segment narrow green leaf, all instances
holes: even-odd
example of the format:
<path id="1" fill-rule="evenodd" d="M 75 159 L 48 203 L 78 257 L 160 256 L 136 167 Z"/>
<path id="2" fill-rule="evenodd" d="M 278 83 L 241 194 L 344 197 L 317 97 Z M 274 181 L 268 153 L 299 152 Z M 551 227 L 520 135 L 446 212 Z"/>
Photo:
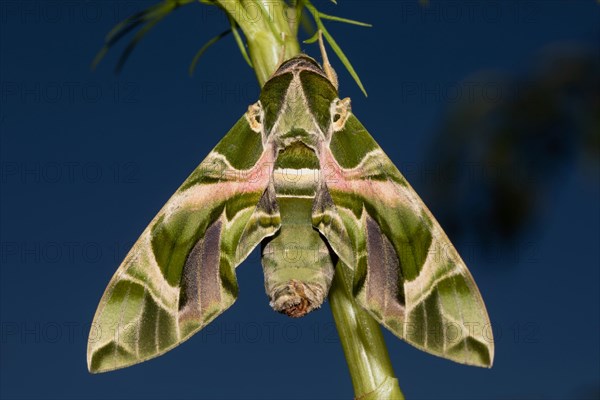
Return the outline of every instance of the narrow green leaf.
<path id="1" fill-rule="evenodd" d="M 322 14 L 315 8 L 309 0 L 304 0 L 304 3 L 307 9 L 312 15 L 318 28 L 322 31 L 323 35 L 338 57 L 342 62 L 361 90 L 366 97 L 368 96 L 366 91 L 359 77 L 350 62 L 337 43 L 329 33 L 325 27 L 321 19 Z M 315 35 L 307 40 L 306 43 L 311 43 L 315 41 Z"/>
<path id="2" fill-rule="evenodd" d="M 300 15 L 300 24 L 304 30 L 305 32 L 315 34 L 317 31 L 316 27 L 308 17 L 309 13 L 305 11 L 307 10 L 302 10 Z"/>
<path id="3" fill-rule="evenodd" d="M 139 32 L 129 44 L 122 56 L 116 69 L 119 72 L 122 68 L 124 63 L 135 46 L 148 31 L 160 20 L 181 6 L 189 4 L 196 0 L 165 0 L 157 4 L 153 5 L 142 11 L 136 13 L 117 24 L 107 35 L 105 39 L 104 45 L 97 54 L 92 63 L 92 69 L 96 68 L 111 47 L 127 34 L 142 24 L 148 24 L 140 29 L 141 36 Z"/>
<path id="4" fill-rule="evenodd" d="M 206 50 L 211 46 L 222 38 L 231 33 L 233 29 L 229 29 L 212 38 L 202 46 L 199 50 L 195 55 L 190 65 L 189 70 L 189 76 L 193 76 L 194 71 L 199 60 Z"/>
<path id="5" fill-rule="evenodd" d="M 134 37 L 129 43 L 125 49 L 120 57 L 115 70 L 116 73 L 119 73 L 122 69 L 125 63 L 134 49 L 144 36 L 159 22 L 165 17 L 169 13 L 167 13 L 151 21 L 139 30 Z"/>
<path id="6" fill-rule="evenodd" d="M 317 42 L 319 38 L 319 30 L 317 30 L 311 37 L 303 41 L 303 43 L 307 44 L 311 44 Z"/>
<path id="7" fill-rule="evenodd" d="M 97 53 L 92 62 L 91 69 L 94 70 L 95 70 L 97 66 L 104 57 L 108 51 L 109 49 L 109 47 L 107 46 L 103 46 L 98 53 Z"/>
<path id="8" fill-rule="evenodd" d="M 334 16 L 329 15 L 319 12 L 319 15 L 321 19 L 325 19 L 355 25 L 365 27 L 372 27 L 372 24 L 362 22 L 345 18 Z"/>
<path id="9" fill-rule="evenodd" d="M 323 31 L 323 35 L 338 57 L 342 62 L 361 90 L 366 98 L 368 95 L 358 75 L 354 69 L 352 65 L 342 50 L 329 33 L 322 27 Z"/>
<path id="10" fill-rule="evenodd" d="M 241 52 L 244 59 L 250 67 L 250 68 L 254 68 L 251 61 L 246 50 L 245 45 L 237 29 L 237 25 L 234 19 L 228 14 L 227 15 L 228 19 L 231 25 L 231 30 L 234 36 L 236 42 L 240 51 Z"/>
<path id="11" fill-rule="evenodd" d="M 146 9 L 136 13 L 117 24 L 107 35 L 105 41 L 108 45 L 112 45 L 127 33 L 140 24 L 155 18 L 163 12 L 166 4 L 160 3 L 152 6 Z"/>
<path id="12" fill-rule="evenodd" d="M 104 45 L 95 57 L 92 63 L 92 69 L 94 70 L 104 57 L 110 48 L 124 36 L 146 20 L 144 16 L 147 10 L 135 14 L 132 16 L 122 21 L 113 28 L 106 36 Z"/>
<path id="13" fill-rule="evenodd" d="M 113 45 L 124 36 L 138 26 L 148 20 L 145 16 L 145 12 L 141 12 L 121 22 L 110 31 L 107 35 L 105 39 L 105 44 L 109 47 Z"/>

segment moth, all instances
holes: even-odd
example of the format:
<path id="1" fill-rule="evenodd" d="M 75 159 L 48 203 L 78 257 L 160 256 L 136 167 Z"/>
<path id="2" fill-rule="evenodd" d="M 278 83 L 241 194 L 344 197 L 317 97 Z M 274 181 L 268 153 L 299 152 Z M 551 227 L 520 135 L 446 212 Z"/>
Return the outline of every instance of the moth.
<path id="1" fill-rule="evenodd" d="M 190 175 L 143 232 L 110 281 L 99 304 L 89 337 L 87 359 L 89 371 L 96 373 L 119 369 L 159 356 L 191 337 L 233 304 L 239 291 L 234 269 L 260 244 L 266 291 L 274 310 L 298 318 L 319 307 L 324 301 L 337 268 L 346 268 L 352 278 L 351 289 L 357 303 L 396 336 L 424 351 L 465 364 L 491 366 L 494 352 L 488 315 L 477 286 L 455 248 L 417 194 L 351 111 L 350 98 L 339 99 L 336 77 L 328 63 L 323 68 L 311 57 L 302 54 L 283 63 L 265 84 L 259 98 Z"/>

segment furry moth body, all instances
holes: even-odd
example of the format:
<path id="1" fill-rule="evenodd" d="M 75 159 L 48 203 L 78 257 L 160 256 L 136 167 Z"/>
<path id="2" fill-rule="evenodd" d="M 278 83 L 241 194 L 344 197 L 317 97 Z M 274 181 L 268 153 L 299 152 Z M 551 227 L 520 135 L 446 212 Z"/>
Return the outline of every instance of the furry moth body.
<path id="1" fill-rule="evenodd" d="M 262 89 L 260 97 L 181 186 L 141 235 L 111 280 L 97 308 L 88 343 L 88 367 L 91 372 L 103 372 L 132 365 L 163 354 L 196 333 L 233 304 L 239 292 L 234 269 L 261 243 L 266 290 L 274 309 L 296 318 L 320 306 L 327 296 L 337 262 L 353 276 L 352 291 L 358 303 L 396 336 L 427 352 L 465 364 L 490 366 L 494 357 L 488 314 L 475 282 L 454 247 L 416 193 L 350 110 L 350 99 L 339 100 L 336 87 L 314 59 L 301 55 L 284 62 Z"/>

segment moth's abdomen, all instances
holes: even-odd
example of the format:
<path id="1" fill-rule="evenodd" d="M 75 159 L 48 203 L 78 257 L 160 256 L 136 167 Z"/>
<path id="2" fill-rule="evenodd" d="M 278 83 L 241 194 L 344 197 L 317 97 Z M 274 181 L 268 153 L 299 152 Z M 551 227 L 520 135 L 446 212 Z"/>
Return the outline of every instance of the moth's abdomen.
<path id="1" fill-rule="evenodd" d="M 320 306 L 329 292 L 334 270 L 331 251 L 324 239 L 312 225 L 312 209 L 319 177 L 318 163 L 314 152 L 298 141 L 280 152 L 273 174 L 277 203 L 281 217 L 281 227 L 278 233 L 263 244 L 262 259 L 266 290 L 271 301 L 271 305 L 275 310 L 293 317 L 300 317 Z"/>
<path id="2" fill-rule="evenodd" d="M 263 248 L 262 261 L 265 279 L 265 287 L 271 301 L 271 305 L 276 311 L 284 313 L 292 317 L 300 317 L 316 308 L 320 307 L 328 293 L 334 270 L 331 254 L 327 245 L 318 232 L 312 227 L 311 222 L 312 198 L 277 197 L 282 219 L 281 229 Z"/>

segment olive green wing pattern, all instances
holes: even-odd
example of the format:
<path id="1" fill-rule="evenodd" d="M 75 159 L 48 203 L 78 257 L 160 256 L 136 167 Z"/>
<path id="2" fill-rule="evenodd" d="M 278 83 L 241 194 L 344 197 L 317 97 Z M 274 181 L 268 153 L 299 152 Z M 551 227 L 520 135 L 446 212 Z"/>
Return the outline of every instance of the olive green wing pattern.
<path id="1" fill-rule="evenodd" d="M 94 318 L 88 344 L 88 367 L 91 372 L 103 372 L 132 365 L 160 355 L 181 343 L 208 324 L 236 300 L 238 288 L 234 269 L 263 238 L 272 235 L 279 229 L 280 217 L 273 195 L 271 176 L 274 153 L 269 145 L 263 146 L 263 137 L 244 115 L 182 185 L 144 231 L 112 278 L 101 300 Z"/>
<path id="2" fill-rule="evenodd" d="M 314 210 L 317 217 L 314 224 L 328 240 L 340 259 L 353 270 L 353 288 L 357 301 L 381 323 L 397 336 L 424 351 L 465 364 L 490 367 L 492 363 L 494 349 L 491 328 L 486 309 L 478 289 L 469 271 L 441 227 L 416 193 L 358 120 L 351 113 L 336 131 L 331 132 L 330 143 L 320 148 L 320 160 L 328 195 L 322 194 Z"/>

